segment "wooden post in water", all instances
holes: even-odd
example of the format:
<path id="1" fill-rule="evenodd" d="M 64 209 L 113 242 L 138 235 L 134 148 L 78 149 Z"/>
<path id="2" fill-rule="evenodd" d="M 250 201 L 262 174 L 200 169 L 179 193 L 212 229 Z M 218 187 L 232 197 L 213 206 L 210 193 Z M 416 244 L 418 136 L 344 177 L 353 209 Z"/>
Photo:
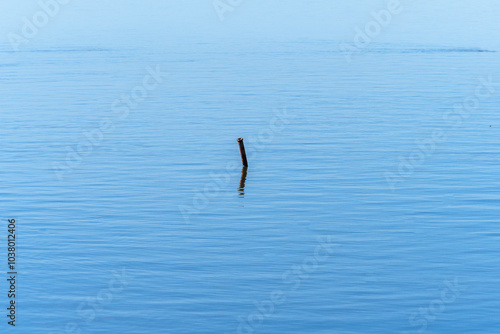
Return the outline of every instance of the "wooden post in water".
<path id="1" fill-rule="evenodd" d="M 247 161 L 245 149 L 243 141 L 243 138 L 238 138 L 237 140 L 239 144 L 240 152 L 242 160 L 243 165 L 244 167 L 248 167 L 248 163 Z"/>

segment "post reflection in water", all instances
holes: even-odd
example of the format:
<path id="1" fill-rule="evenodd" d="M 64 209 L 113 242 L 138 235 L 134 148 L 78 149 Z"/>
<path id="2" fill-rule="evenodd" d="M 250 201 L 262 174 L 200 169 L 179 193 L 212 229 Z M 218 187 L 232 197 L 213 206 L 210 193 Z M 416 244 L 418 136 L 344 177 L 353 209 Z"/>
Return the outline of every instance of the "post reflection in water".
<path id="1" fill-rule="evenodd" d="M 238 190 L 239 192 L 239 194 L 242 198 L 244 195 L 244 193 L 245 183 L 247 175 L 247 171 L 248 167 L 244 166 L 242 169 L 241 173 L 241 177 L 239 186 Z"/>

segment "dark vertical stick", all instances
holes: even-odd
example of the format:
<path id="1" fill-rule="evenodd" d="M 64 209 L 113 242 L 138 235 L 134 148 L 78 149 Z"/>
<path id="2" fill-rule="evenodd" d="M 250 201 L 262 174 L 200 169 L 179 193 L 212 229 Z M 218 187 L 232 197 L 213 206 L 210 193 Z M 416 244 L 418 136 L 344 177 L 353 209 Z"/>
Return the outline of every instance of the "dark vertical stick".
<path id="1" fill-rule="evenodd" d="M 243 138 L 238 138 L 237 141 L 238 141 L 241 155 L 243 166 L 248 167 L 248 163 L 247 161 L 245 149 L 243 141 Z"/>

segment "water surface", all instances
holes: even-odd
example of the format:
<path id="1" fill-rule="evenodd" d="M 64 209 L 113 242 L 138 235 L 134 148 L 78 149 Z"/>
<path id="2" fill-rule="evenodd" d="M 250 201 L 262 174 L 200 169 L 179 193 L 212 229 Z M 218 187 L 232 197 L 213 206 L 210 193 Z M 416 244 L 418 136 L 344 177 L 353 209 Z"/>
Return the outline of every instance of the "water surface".
<path id="1" fill-rule="evenodd" d="M 152 48 L 56 47 L 0 53 L 2 128 L 0 197 L 4 220 L 14 216 L 18 221 L 19 249 L 18 333 L 62 333 L 73 325 L 83 333 L 384 333 L 419 332 L 438 333 L 498 333 L 500 242 L 499 213 L 499 86 L 457 125 L 443 116 L 474 93 L 484 77 L 499 81 L 496 70 L 500 54 L 472 47 L 451 45 L 377 45 L 354 56 L 349 64 L 334 41 L 302 40 L 287 43 L 239 41 L 213 43 L 170 43 Z M 141 84 L 149 66 L 168 73 L 163 82 L 121 119 L 112 104 Z M 413 314 L 439 300 L 447 282 L 457 279 L 462 289 L 456 299 L 437 308 L 430 319 Z M 397 170 L 438 129 L 447 137 L 434 145 L 422 162 L 402 174 Z M 110 120 L 114 126 L 93 139 L 97 142 L 76 160 L 67 155 L 89 141 L 84 133 L 98 130 L 101 120 Z M 250 165 L 243 179 L 237 137 L 245 137 Z M 258 309 L 278 290 L 284 300 L 263 316 Z M 320 258 L 314 252 L 326 240 L 331 253 Z M 59 179 L 53 166 L 67 166 L 73 165 Z M 387 175 L 397 175 L 396 185 L 387 181 Z"/>

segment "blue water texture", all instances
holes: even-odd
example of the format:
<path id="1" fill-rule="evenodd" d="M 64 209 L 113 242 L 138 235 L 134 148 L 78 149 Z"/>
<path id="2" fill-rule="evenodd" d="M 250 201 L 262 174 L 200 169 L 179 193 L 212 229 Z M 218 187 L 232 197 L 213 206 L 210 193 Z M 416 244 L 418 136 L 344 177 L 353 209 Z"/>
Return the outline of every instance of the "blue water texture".
<path id="1" fill-rule="evenodd" d="M 8 217 L 17 219 L 18 268 L 17 333 L 173 333 L 177 334 L 262 333 L 354 334 L 363 333 L 500 333 L 500 282 L 500 84 L 500 75 L 498 50 L 465 45 L 395 45 L 374 43 L 346 58 L 337 41 L 303 39 L 280 42 L 264 39 L 209 42 L 176 41 L 148 47 L 85 45 L 40 48 L 33 44 L 13 53 L 6 44 L 0 50 L 1 127 L 0 194 L 5 240 Z M 236 139 L 243 136 L 249 159 L 249 170 L 243 171 Z M 2 297 L 2 332 L 7 329 L 7 296 Z M 162 72 L 155 80 L 150 71 Z M 7 282 L 0 284 L 5 296 Z"/>

